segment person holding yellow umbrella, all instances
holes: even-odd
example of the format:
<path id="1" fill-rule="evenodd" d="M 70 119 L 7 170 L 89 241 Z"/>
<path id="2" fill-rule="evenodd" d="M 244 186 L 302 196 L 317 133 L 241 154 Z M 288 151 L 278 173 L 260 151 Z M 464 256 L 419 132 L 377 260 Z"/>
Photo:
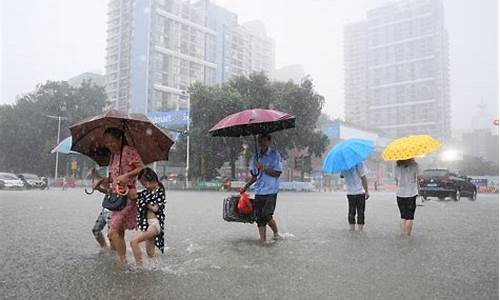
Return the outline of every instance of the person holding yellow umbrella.
<path id="1" fill-rule="evenodd" d="M 416 157 L 421 157 L 428 153 L 434 151 L 440 147 L 441 143 L 428 135 L 412 135 L 395 140 L 384 149 L 382 156 L 385 160 L 389 160 L 396 161 L 395 176 L 397 188 L 397 202 L 401 217 L 400 224 L 401 236 L 407 236 L 411 235 L 416 207 L 416 198 L 418 195 L 418 190 L 417 177 L 419 170 L 417 162 L 415 160 Z"/>

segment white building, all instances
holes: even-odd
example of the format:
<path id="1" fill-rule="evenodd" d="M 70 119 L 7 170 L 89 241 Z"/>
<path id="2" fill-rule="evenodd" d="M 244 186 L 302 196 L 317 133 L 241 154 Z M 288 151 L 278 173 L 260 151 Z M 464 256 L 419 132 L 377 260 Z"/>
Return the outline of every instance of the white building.
<path id="1" fill-rule="evenodd" d="M 206 0 L 193 3 L 189 1 L 173 0 L 110 0 L 109 11 L 106 65 L 106 90 L 113 107 L 120 110 L 134 112 L 170 111 L 185 107 L 186 103 L 185 91 L 194 81 L 209 85 L 223 82 L 235 75 L 247 75 L 255 71 L 270 72 L 274 67 L 274 42 L 265 35 L 265 31 L 238 25 L 236 15 Z"/>
<path id="2" fill-rule="evenodd" d="M 382 129 L 391 136 L 396 137 L 410 134 L 427 133 L 443 140 L 450 139 L 450 106 L 448 38 L 444 25 L 443 6 L 440 0 L 405 1 L 393 2 L 368 12 L 366 21 L 348 26 L 345 32 L 345 71 L 346 117 L 347 121 L 370 127 Z"/>

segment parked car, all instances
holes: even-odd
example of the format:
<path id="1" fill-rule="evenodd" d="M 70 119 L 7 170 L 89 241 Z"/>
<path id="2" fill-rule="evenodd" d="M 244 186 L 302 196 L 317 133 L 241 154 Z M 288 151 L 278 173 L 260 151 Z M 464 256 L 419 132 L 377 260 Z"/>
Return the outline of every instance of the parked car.
<path id="1" fill-rule="evenodd" d="M 418 177 L 419 191 L 419 195 L 426 199 L 429 197 L 438 197 L 440 200 L 450 196 L 453 200 L 458 201 L 463 197 L 467 197 L 472 200 L 476 200 L 477 192 L 476 186 L 471 182 L 471 178 L 462 175 L 458 175 L 446 169 L 427 169 Z"/>
<path id="2" fill-rule="evenodd" d="M 43 179 L 38 176 L 34 174 L 26 173 L 16 175 L 23 181 L 25 187 L 28 189 L 32 189 L 36 188 L 44 190 L 47 186 Z"/>
<path id="3" fill-rule="evenodd" d="M 0 173 L 0 189 L 4 189 L 5 190 L 9 189 L 14 190 L 20 190 L 24 188 L 24 184 L 15 174 L 11 173 Z"/>

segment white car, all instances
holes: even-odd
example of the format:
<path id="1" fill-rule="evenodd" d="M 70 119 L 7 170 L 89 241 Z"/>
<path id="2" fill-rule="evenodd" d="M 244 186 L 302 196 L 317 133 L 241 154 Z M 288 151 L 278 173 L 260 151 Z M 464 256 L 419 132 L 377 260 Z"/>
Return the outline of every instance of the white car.
<path id="1" fill-rule="evenodd" d="M 24 184 L 15 174 L 9 173 L 0 173 L 0 189 L 8 189 L 19 190 L 24 189 Z"/>

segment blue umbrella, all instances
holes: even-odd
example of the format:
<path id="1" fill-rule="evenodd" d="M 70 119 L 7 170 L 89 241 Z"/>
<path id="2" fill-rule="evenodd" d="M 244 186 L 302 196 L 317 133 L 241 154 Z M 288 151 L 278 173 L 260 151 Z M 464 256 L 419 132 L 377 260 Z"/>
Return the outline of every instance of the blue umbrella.
<path id="1" fill-rule="evenodd" d="M 70 136 L 62 141 L 49 152 L 52 153 L 56 153 L 56 152 L 64 154 L 68 154 L 73 153 L 71 154 L 76 154 L 79 152 L 71 151 L 72 141 L 72 137 Z"/>
<path id="2" fill-rule="evenodd" d="M 367 159 L 374 149 L 374 145 L 373 141 L 360 139 L 349 139 L 337 144 L 328 154 L 323 163 L 323 171 L 330 173 L 337 173 L 346 170 L 350 169 L 361 162 Z"/>

